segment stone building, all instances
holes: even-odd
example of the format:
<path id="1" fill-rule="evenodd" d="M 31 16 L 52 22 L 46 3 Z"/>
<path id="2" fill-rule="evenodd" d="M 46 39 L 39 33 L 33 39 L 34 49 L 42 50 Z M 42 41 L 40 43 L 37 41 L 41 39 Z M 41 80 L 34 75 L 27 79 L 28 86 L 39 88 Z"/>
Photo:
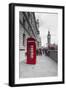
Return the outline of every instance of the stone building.
<path id="1" fill-rule="evenodd" d="M 39 20 L 36 20 L 36 18 L 35 18 L 35 13 L 34 12 L 19 12 L 19 50 L 20 50 L 20 59 L 21 59 L 21 57 L 23 58 L 24 57 L 25 58 L 26 47 L 27 47 L 27 39 L 28 37 L 33 37 L 36 40 L 36 46 L 38 48 L 41 47 L 41 38 L 40 38 L 40 34 L 38 29 L 39 28 Z M 20 61 L 21 61 L 21 60 Z"/>

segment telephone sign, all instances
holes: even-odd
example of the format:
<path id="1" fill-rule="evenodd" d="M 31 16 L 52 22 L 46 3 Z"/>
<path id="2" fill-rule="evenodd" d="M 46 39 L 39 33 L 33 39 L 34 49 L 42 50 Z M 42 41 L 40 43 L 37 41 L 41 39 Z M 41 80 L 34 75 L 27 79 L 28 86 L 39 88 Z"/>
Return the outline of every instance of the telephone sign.
<path id="1" fill-rule="evenodd" d="M 32 38 L 28 38 L 27 41 L 27 62 L 25 63 L 30 64 L 36 64 L 36 46 L 35 39 L 31 37 Z"/>

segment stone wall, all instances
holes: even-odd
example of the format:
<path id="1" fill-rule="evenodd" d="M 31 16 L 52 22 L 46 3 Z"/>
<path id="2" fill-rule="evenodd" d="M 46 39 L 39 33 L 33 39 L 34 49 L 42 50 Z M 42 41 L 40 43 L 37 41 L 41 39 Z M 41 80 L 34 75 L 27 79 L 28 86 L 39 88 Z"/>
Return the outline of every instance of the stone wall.
<path id="1" fill-rule="evenodd" d="M 56 61 L 57 63 L 58 61 L 58 51 L 56 50 L 50 50 L 49 53 L 49 57 Z"/>

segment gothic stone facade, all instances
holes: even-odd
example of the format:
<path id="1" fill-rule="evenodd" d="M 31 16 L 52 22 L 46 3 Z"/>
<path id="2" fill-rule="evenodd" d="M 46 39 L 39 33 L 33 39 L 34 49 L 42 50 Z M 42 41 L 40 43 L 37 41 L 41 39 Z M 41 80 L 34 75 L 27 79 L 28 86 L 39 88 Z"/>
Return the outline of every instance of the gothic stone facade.
<path id="1" fill-rule="evenodd" d="M 25 55 L 27 44 L 27 39 L 28 37 L 32 37 L 35 38 L 36 42 L 36 46 L 38 49 L 41 45 L 41 41 L 38 28 L 38 24 L 35 17 L 35 13 L 33 12 L 19 12 L 19 43 L 20 57 L 20 61 L 22 61 L 21 58 L 23 57 L 25 60 Z"/>

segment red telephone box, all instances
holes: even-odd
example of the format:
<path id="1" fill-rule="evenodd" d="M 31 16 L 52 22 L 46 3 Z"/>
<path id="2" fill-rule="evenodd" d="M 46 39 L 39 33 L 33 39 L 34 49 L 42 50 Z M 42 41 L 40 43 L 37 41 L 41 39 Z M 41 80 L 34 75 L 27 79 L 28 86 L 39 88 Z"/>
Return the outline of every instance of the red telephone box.
<path id="1" fill-rule="evenodd" d="M 35 39 L 31 37 L 27 39 L 27 62 L 25 63 L 30 64 L 36 64 L 36 46 Z"/>

